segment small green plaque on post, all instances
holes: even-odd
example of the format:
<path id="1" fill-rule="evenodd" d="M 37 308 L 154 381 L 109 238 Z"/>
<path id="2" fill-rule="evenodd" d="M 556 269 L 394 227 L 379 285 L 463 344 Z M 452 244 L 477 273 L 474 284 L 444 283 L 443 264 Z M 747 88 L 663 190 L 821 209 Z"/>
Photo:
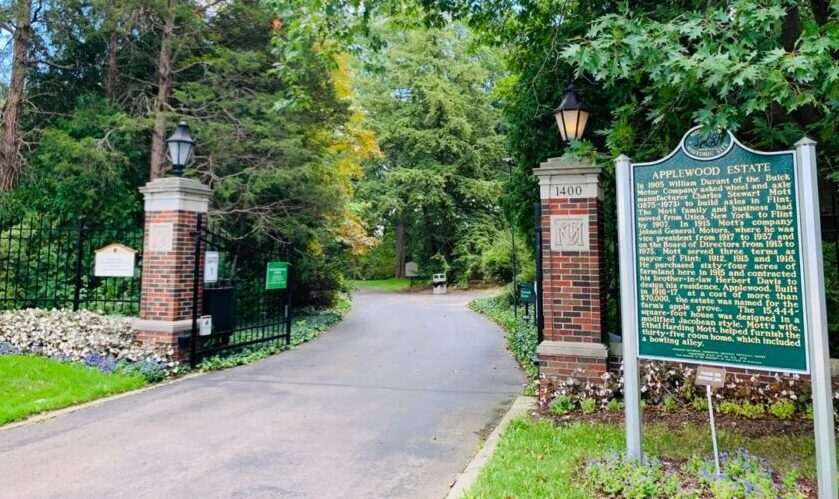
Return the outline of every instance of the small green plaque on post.
<path id="1" fill-rule="evenodd" d="M 531 303 L 533 299 L 533 282 L 522 282 L 518 284 L 518 298 L 520 302 L 525 303 Z"/>
<path id="2" fill-rule="evenodd" d="M 266 276 L 266 290 L 281 289 L 286 289 L 288 282 L 288 262 L 268 262 Z"/>

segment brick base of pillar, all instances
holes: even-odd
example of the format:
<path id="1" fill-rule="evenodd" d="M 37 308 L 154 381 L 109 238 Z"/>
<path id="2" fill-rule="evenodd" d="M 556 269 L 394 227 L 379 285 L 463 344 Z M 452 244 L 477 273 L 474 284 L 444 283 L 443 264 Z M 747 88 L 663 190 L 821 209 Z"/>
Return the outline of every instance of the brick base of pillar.
<path id="1" fill-rule="evenodd" d="M 151 346 L 159 350 L 173 350 L 173 360 L 180 362 L 187 362 L 189 359 L 189 350 L 185 349 L 179 348 L 179 333 L 169 333 L 157 331 L 150 331 L 134 330 L 134 338 L 139 341 L 144 345 Z"/>
<path id="2" fill-rule="evenodd" d="M 542 341 L 537 350 L 537 355 L 540 367 L 540 373 L 549 378 L 560 380 L 570 377 L 598 384 L 602 382 L 602 375 L 608 371 L 608 350 L 606 345 L 598 343 L 589 343 L 554 341 Z"/>
<path id="3" fill-rule="evenodd" d="M 190 335 L 192 324 L 192 320 L 176 321 L 153 321 L 149 320 L 135 319 L 132 324 L 135 339 L 146 345 L 155 347 L 161 349 L 171 349 L 173 353 L 173 360 L 180 362 L 188 362 L 190 350 L 187 346 L 181 347 L 180 337 Z"/>
<path id="4" fill-rule="evenodd" d="M 207 212 L 212 192 L 210 188 L 196 180 L 179 177 L 165 177 L 152 180 L 140 189 L 144 196 L 145 212 L 145 229 L 141 299 L 139 317 L 132 324 L 136 338 L 144 344 L 172 349 L 177 360 L 183 362 L 189 360 L 190 348 L 179 348 L 179 337 L 191 333 L 193 313 L 201 314 L 203 290 L 204 245 L 196 246 L 195 233 Z"/>

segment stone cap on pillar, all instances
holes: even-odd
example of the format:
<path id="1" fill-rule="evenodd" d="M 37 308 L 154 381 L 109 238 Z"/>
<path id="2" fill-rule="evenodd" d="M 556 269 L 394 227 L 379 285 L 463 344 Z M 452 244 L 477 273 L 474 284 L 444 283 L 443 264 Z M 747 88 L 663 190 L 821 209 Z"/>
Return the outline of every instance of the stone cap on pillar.
<path id="1" fill-rule="evenodd" d="M 583 160 L 557 157 L 541 163 L 539 168 L 532 169 L 534 173 L 539 179 L 541 199 L 564 198 L 595 198 L 602 199 L 604 194 L 600 181 L 601 167 Z"/>
<path id="2" fill-rule="evenodd" d="M 151 181 L 139 189 L 144 196 L 146 212 L 175 211 L 182 211 L 202 213 L 207 213 L 209 206 L 209 201 L 212 196 L 212 189 L 198 180 L 180 177 L 161 177 Z"/>

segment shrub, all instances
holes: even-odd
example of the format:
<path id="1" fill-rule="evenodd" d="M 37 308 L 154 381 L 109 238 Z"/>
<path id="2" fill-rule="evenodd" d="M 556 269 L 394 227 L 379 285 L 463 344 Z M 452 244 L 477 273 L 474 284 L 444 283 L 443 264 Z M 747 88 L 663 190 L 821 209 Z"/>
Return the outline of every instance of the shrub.
<path id="1" fill-rule="evenodd" d="M 708 404 L 706 399 L 702 397 L 695 397 L 691 403 L 692 408 L 699 411 L 708 411 Z"/>
<path id="2" fill-rule="evenodd" d="M 716 411 L 722 414 L 732 415 L 736 415 L 740 414 L 741 409 L 739 405 L 733 402 L 729 401 L 723 401 L 717 405 Z M 706 405 L 706 410 L 707 408 L 707 402 Z"/>
<path id="3" fill-rule="evenodd" d="M 766 409 L 764 405 L 759 403 L 754 403 L 744 402 L 740 407 L 740 415 L 752 419 L 758 419 L 766 415 Z"/>
<path id="4" fill-rule="evenodd" d="M 778 400 L 772 404 L 769 408 L 769 413 L 779 419 L 784 420 L 792 418 L 797 411 L 797 409 L 794 403 L 788 400 Z"/>
<path id="5" fill-rule="evenodd" d="M 766 409 L 763 404 L 746 402 L 741 404 L 729 401 L 722 401 L 717 408 L 718 412 L 725 414 L 737 415 L 752 419 L 757 419 L 766 415 Z"/>
<path id="6" fill-rule="evenodd" d="M 666 397 L 663 402 L 663 406 L 664 410 L 669 412 L 674 411 L 678 408 L 678 405 L 676 401 L 673 397 Z"/>
<path id="7" fill-rule="evenodd" d="M 624 410 L 624 404 L 620 401 L 615 399 L 611 399 L 613 400 L 608 401 L 605 407 L 607 411 L 612 412 L 619 412 Z"/>
<path id="8" fill-rule="evenodd" d="M 585 398 L 580 403 L 580 407 L 583 413 L 588 414 L 594 413 L 596 409 L 596 400 L 589 398 Z"/>
<path id="9" fill-rule="evenodd" d="M 550 409 L 554 414 L 559 415 L 563 415 L 569 413 L 574 410 L 575 406 L 571 399 L 566 396 L 558 396 L 553 402 L 550 407 Z"/>

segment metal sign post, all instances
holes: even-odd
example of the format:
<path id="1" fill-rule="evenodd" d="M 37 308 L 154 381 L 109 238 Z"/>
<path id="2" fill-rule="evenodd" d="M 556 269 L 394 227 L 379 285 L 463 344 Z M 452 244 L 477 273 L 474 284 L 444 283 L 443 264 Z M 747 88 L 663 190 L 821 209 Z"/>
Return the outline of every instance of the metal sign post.
<path id="1" fill-rule="evenodd" d="M 716 476 L 720 477 L 721 471 L 718 444 L 713 406 L 712 387 L 722 388 L 725 384 L 726 373 L 725 369 L 701 366 L 697 369 L 696 385 L 706 385 L 706 392 L 713 448 L 716 470 Z"/>
<path id="2" fill-rule="evenodd" d="M 804 276 L 805 311 L 809 328 L 809 361 L 811 369 L 811 377 L 819 498 L 838 498 L 836 457 L 832 393 L 832 384 L 827 326 L 820 219 L 816 161 L 816 142 L 806 137 L 796 143 L 796 160 L 801 188 L 800 206 L 801 210 Z"/>
<path id="3" fill-rule="evenodd" d="M 624 393 L 627 452 L 638 459 L 642 458 L 641 411 L 640 402 L 640 374 L 637 354 L 638 350 L 638 337 L 636 309 L 634 248 L 635 244 L 633 226 L 632 173 L 630 159 L 622 154 L 616 160 L 617 207 L 618 219 L 618 237 L 620 252 L 620 275 L 622 334 L 624 357 Z"/>
<path id="4" fill-rule="evenodd" d="M 716 475 L 718 478 L 721 474 L 720 460 L 717 439 L 714 415 L 712 393 L 711 385 L 706 385 L 706 391 L 712 439 L 713 449 L 715 460 Z"/>

